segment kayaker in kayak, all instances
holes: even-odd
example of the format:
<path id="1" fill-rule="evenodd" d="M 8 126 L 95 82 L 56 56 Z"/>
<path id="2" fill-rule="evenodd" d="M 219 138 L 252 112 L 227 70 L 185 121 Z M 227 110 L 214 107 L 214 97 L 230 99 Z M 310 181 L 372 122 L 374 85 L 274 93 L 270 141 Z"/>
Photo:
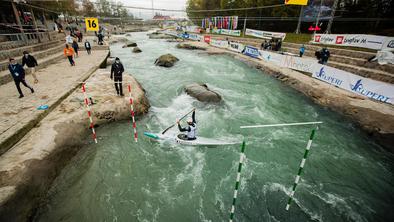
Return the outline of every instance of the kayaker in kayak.
<path id="1" fill-rule="evenodd" d="M 194 140 L 196 139 L 196 135 L 197 127 L 195 119 L 195 109 L 193 109 L 192 117 L 187 120 L 188 126 L 184 128 L 181 127 L 180 122 L 181 121 L 177 120 L 178 127 L 181 132 L 187 132 L 187 140 Z"/>

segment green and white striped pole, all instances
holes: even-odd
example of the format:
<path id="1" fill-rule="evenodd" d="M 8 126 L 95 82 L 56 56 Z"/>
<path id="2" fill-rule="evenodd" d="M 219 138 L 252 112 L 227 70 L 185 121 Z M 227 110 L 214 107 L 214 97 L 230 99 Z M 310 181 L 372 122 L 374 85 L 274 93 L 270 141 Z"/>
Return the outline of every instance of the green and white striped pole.
<path id="1" fill-rule="evenodd" d="M 242 144 L 241 152 L 240 157 L 238 168 L 237 176 L 236 180 L 235 187 L 232 204 L 230 215 L 230 220 L 228 221 L 232 222 L 234 217 L 235 207 L 236 200 L 238 192 L 238 189 L 240 184 L 240 180 L 242 165 L 245 158 L 245 153 L 244 155 L 245 147 L 245 139 Z"/>
<path id="2" fill-rule="evenodd" d="M 313 129 L 310 136 L 306 149 L 297 174 L 292 190 L 290 194 L 288 202 L 286 206 L 286 210 L 288 211 L 290 207 L 291 202 L 293 201 L 293 197 L 297 186 L 299 182 L 306 160 L 308 156 L 309 151 L 311 147 L 314 136 L 316 129 Z"/>

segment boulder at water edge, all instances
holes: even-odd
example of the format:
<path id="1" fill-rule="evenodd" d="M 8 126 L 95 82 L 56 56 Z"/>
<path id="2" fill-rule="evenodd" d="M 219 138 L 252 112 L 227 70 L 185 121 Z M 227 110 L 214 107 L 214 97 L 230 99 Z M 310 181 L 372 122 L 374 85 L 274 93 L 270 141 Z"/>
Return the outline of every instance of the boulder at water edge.
<path id="1" fill-rule="evenodd" d="M 189 43 L 178 43 L 176 47 L 178 48 L 192 50 L 205 50 L 208 48 L 204 47 L 197 45 L 193 45 Z"/>
<path id="2" fill-rule="evenodd" d="M 162 33 L 155 32 L 147 34 L 148 35 L 150 39 L 174 39 L 177 37 L 173 36 L 164 34 Z"/>
<path id="3" fill-rule="evenodd" d="M 110 41 L 109 40 L 109 44 L 113 44 L 121 42 L 124 42 L 125 43 L 129 41 L 127 38 L 123 37 L 112 37 Z"/>
<path id="4" fill-rule="evenodd" d="M 160 66 L 167 67 L 171 67 L 178 61 L 180 60 L 174 56 L 170 54 L 166 54 L 161 56 L 157 59 L 156 58 L 155 65 Z"/>
<path id="5" fill-rule="evenodd" d="M 140 53 L 143 51 L 138 47 L 134 47 L 132 51 L 134 53 Z"/>
<path id="6" fill-rule="evenodd" d="M 202 102 L 212 102 L 216 103 L 221 101 L 221 96 L 217 93 L 209 89 L 206 84 L 202 84 L 195 83 L 185 86 L 185 90 L 187 94 L 193 97 Z"/>
<path id="7" fill-rule="evenodd" d="M 109 66 L 115 63 L 115 58 L 113 57 L 108 57 L 106 63 L 107 66 Z"/>
<path id="8" fill-rule="evenodd" d="M 128 40 L 125 44 L 125 45 L 122 46 L 122 48 L 131 47 L 136 47 L 137 45 L 137 43 L 129 41 Z"/>

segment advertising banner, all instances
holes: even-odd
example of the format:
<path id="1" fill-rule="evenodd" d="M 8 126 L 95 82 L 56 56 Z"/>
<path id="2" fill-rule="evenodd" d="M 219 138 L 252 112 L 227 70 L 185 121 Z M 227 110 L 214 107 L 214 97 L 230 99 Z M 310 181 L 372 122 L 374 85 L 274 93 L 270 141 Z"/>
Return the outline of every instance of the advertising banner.
<path id="1" fill-rule="evenodd" d="M 210 44 L 211 36 L 209 36 L 205 35 L 204 38 L 204 42 L 208 43 L 209 44 Z"/>
<path id="2" fill-rule="evenodd" d="M 189 34 L 189 38 L 190 40 L 199 41 L 203 40 L 203 37 L 201 35 L 193 34 Z"/>
<path id="3" fill-rule="evenodd" d="M 235 51 L 240 53 L 244 50 L 245 46 L 243 44 L 232 42 L 230 42 L 229 47 L 230 50 Z"/>
<path id="4" fill-rule="evenodd" d="M 243 53 L 244 54 L 251 57 L 255 58 L 259 58 L 260 56 L 259 50 L 257 48 L 250 46 L 246 46 Z"/>
<path id="5" fill-rule="evenodd" d="M 228 46 L 228 41 L 225 41 L 212 39 L 210 41 L 210 45 L 221 48 L 227 48 Z"/>
<path id="6" fill-rule="evenodd" d="M 283 58 L 283 55 L 282 55 L 275 53 L 267 51 L 264 51 L 260 50 L 260 58 L 261 58 L 266 61 L 269 62 L 273 63 L 279 66 L 281 66 Z"/>
<path id="7" fill-rule="evenodd" d="M 215 29 L 212 29 L 211 33 L 216 34 L 220 34 L 221 33 L 221 29 L 213 28 Z"/>
<path id="8" fill-rule="evenodd" d="M 268 39 L 275 38 L 279 38 L 283 40 L 285 39 L 286 35 L 286 33 L 271 32 L 256 30 L 250 29 L 246 29 L 245 35 L 253 36 L 255 37 Z"/>
<path id="9" fill-rule="evenodd" d="M 220 32 L 220 34 L 224 35 L 239 36 L 241 35 L 241 31 L 239 30 L 235 30 L 221 29 Z"/>
<path id="10" fill-rule="evenodd" d="M 260 51 L 261 57 L 263 59 L 270 62 L 274 63 L 279 66 L 288 68 L 304 72 L 312 73 L 314 70 L 314 66 L 319 63 L 314 59 L 305 58 L 301 58 L 297 56 L 286 55 L 278 54 L 273 52 L 265 51 Z"/>
<path id="11" fill-rule="evenodd" d="M 313 77 L 351 92 L 371 98 L 382 102 L 394 104 L 394 85 L 362 77 L 345 71 L 330 67 L 319 64 L 314 66 L 314 70 L 312 73 Z"/>
<path id="12" fill-rule="evenodd" d="M 378 50 L 385 48 L 390 48 L 394 49 L 394 37 L 379 36 L 375 35 L 353 34 L 315 34 L 312 43 L 318 44 L 322 44 L 342 46 L 348 46 L 366 48 Z"/>
<path id="13" fill-rule="evenodd" d="M 296 56 L 284 55 L 266 51 L 260 51 L 260 57 L 264 60 L 275 64 L 276 65 L 304 72 L 311 73 L 313 77 L 320 80 L 348 91 L 374 99 L 383 102 L 394 104 L 394 85 L 362 77 L 355 74 L 331 67 L 320 64 L 315 60 L 306 58 L 301 58 Z"/>
<path id="14" fill-rule="evenodd" d="M 199 33 L 200 33 L 200 28 L 197 26 L 186 26 L 186 32 Z"/>

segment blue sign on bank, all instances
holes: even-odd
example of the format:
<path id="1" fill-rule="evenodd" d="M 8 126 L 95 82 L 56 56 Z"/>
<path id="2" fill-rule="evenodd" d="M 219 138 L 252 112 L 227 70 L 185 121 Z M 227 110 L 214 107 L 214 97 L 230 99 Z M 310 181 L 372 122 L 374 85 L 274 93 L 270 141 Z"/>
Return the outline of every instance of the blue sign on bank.
<path id="1" fill-rule="evenodd" d="M 243 52 L 243 54 L 244 54 L 251 57 L 256 58 L 260 57 L 259 56 L 259 50 L 257 48 L 249 46 L 246 46 Z"/>

